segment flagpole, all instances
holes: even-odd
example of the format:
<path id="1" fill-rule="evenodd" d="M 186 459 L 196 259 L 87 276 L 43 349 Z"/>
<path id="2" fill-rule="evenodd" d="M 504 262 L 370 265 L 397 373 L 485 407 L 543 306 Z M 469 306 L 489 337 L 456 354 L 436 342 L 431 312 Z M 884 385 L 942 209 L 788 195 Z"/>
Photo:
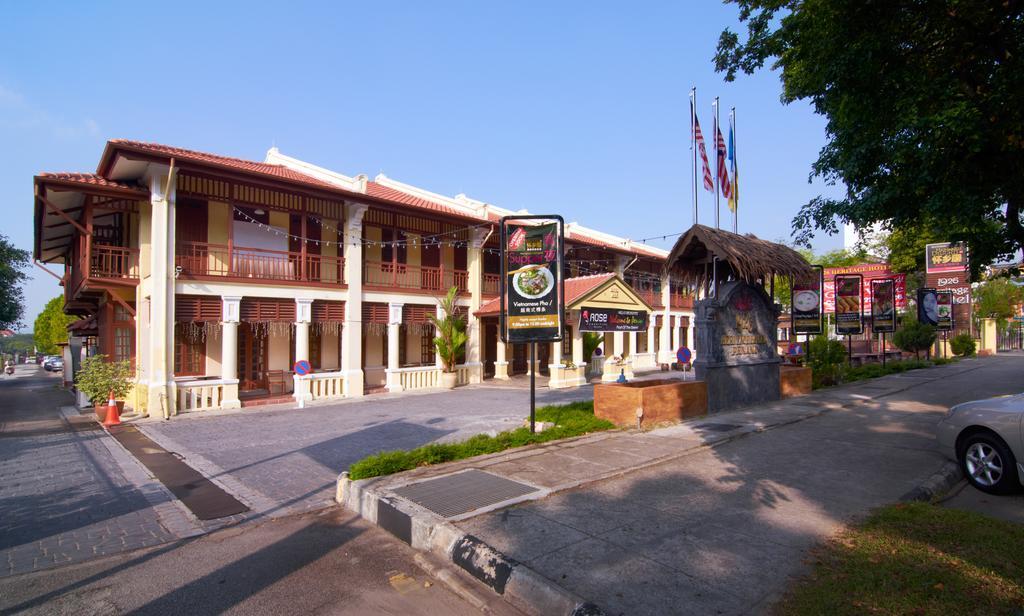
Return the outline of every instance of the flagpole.
<path id="1" fill-rule="evenodd" d="M 690 101 L 691 139 L 692 161 L 692 197 L 693 219 L 694 224 L 698 224 L 698 199 L 697 176 L 697 157 L 696 134 L 696 88 L 691 86 L 690 97 Z"/>
<path id="2" fill-rule="evenodd" d="M 738 234 L 738 183 L 736 179 L 737 158 L 736 145 L 736 114 L 735 107 L 732 107 L 730 113 L 730 120 L 731 124 L 730 131 L 731 142 L 730 144 L 733 149 L 732 154 L 732 174 L 733 182 L 732 186 L 733 196 L 733 232 Z"/>
<path id="3" fill-rule="evenodd" d="M 716 229 L 720 229 L 719 180 L 720 172 L 719 168 L 718 145 L 717 139 L 718 131 L 719 115 L 718 111 L 719 107 L 719 98 L 715 97 L 712 104 L 713 110 L 713 130 L 711 135 L 711 139 L 715 146 L 716 171 L 714 181 L 715 205 L 715 225 Z"/>

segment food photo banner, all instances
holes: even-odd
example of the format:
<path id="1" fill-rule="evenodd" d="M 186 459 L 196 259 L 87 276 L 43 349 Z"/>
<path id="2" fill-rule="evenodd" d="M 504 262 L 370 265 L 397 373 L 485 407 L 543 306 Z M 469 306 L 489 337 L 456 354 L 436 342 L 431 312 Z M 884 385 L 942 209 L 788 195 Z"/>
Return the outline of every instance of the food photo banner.
<path id="1" fill-rule="evenodd" d="M 835 277 L 836 333 L 841 335 L 860 334 L 863 330 L 862 314 L 863 302 L 863 277 L 858 274 L 855 275 L 840 275 Z"/>
<path id="2" fill-rule="evenodd" d="M 810 276 L 794 278 L 792 286 L 791 299 L 791 324 L 793 333 L 818 334 L 822 333 L 822 306 L 824 282 L 823 270 L 822 266 L 814 266 L 814 271 Z"/>
<path id="3" fill-rule="evenodd" d="M 598 308 L 583 306 L 580 310 L 580 331 L 589 332 L 614 332 L 618 331 L 625 332 L 639 332 L 646 331 L 648 326 L 648 313 L 644 311 Z"/>
<path id="4" fill-rule="evenodd" d="M 895 281 L 891 279 L 877 279 L 870 281 L 871 293 L 873 300 L 870 311 L 873 331 L 880 333 L 886 332 L 890 333 L 895 331 L 896 321 L 895 298 Z"/>
<path id="5" fill-rule="evenodd" d="M 538 216 L 504 217 L 501 222 L 502 268 L 503 272 L 501 288 L 501 329 L 503 342 L 511 343 L 560 341 L 562 337 L 564 318 L 564 282 L 562 278 L 564 249 L 564 222 L 560 216 Z"/>
<path id="6" fill-rule="evenodd" d="M 946 291 L 938 290 L 936 293 L 936 327 L 941 331 L 948 331 L 952 330 L 954 326 L 953 305 L 953 295 L 951 291 Z"/>
<path id="7" fill-rule="evenodd" d="M 906 274 L 893 274 L 888 263 L 864 264 L 846 267 L 824 268 L 824 277 L 823 309 L 825 313 L 836 313 L 835 296 L 835 284 L 834 280 L 837 275 L 846 275 L 859 274 L 863 276 L 864 282 L 863 307 L 865 314 L 870 314 L 873 300 L 873 292 L 869 281 L 877 279 L 892 279 L 894 283 L 894 302 L 897 312 L 903 311 L 907 308 L 906 299 Z"/>

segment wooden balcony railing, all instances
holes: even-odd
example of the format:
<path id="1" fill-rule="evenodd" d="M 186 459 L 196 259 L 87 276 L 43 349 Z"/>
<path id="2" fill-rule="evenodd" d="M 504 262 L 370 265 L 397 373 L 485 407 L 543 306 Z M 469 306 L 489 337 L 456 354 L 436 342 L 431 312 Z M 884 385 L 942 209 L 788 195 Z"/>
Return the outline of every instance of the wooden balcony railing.
<path id="1" fill-rule="evenodd" d="M 344 257 L 307 254 L 304 262 L 300 252 L 282 251 L 196 242 L 179 242 L 176 249 L 175 264 L 180 270 L 180 275 L 255 279 L 260 280 L 340 284 L 344 282 Z"/>
<path id="2" fill-rule="evenodd" d="M 441 267 L 420 266 L 398 263 L 375 261 L 365 261 L 363 268 L 363 284 L 368 287 L 378 287 L 423 290 L 442 292 L 453 286 L 457 287 L 460 292 L 468 292 L 468 272 L 461 270 L 452 270 Z"/>
<path id="3" fill-rule="evenodd" d="M 672 308 L 691 309 L 694 307 L 694 300 L 692 295 L 677 293 L 673 291 L 670 296 L 670 305 Z"/>
<path id="4" fill-rule="evenodd" d="M 139 250 L 135 249 L 113 246 L 92 244 L 90 254 L 90 260 L 89 277 L 93 278 L 116 279 L 139 279 Z"/>
<path id="5" fill-rule="evenodd" d="M 498 295 L 500 291 L 500 274 L 489 274 L 485 273 L 483 276 L 483 282 L 482 291 L 483 295 Z"/>

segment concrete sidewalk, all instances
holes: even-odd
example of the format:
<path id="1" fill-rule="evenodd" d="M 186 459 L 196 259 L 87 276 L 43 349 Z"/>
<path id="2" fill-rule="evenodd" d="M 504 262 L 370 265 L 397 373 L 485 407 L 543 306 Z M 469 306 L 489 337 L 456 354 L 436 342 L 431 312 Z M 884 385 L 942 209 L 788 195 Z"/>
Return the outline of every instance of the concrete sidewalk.
<path id="1" fill-rule="evenodd" d="M 765 610 L 784 590 L 790 577 L 803 572 L 803 552 L 859 514 L 906 495 L 944 466 L 945 456 L 934 448 L 933 426 L 950 404 L 1024 389 L 1024 359 L 1001 357 L 975 360 L 873 380 L 760 407 L 718 414 L 660 430 L 603 434 L 343 485 L 345 504 L 387 527 L 408 514 L 411 544 L 450 556 L 471 544 L 478 554 L 497 550 L 484 560 L 478 576 L 526 611 L 569 611 L 587 599 L 611 613 L 746 613 Z M 538 488 L 515 506 L 504 503 L 447 520 L 394 494 L 401 485 L 466 469 L 477 469 Z M 494 567 L 495 562 L 506 563 L 508 572 Z"/>

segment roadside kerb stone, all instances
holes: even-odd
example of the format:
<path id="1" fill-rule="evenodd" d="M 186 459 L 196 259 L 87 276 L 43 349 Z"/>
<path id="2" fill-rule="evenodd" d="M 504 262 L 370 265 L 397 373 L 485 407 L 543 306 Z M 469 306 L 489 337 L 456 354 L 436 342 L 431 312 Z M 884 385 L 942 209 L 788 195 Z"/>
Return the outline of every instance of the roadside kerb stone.
<path id="1" fill-rule="evenodd" d="M 958 462 L 948 461 L 934 474 L 924 482 L 903 496 L 900 500 L 907 501 L 913 501 L 930 502 L 943 496 L 964 477 Z"/>
<path id="2" fill-rule="evenodd" d="M 339 476 L 335 500 L 368 520 L 385 528 L 417 549 L 431 552 L 450 561 L 475 577 L 518 608 L 532 614 L 602 614 L 599 608 L 455 526 L 452 522 L 511 506 L 514 502 L 505 502 L 447 520 L 391 492 L 407 484 L 472 468 L 490 471 L 507 478 L 535 485 L 530 479 L 497 467 L 551 453 L 562 453 L 591 444 L 611 445 L 646 438 L 684 445 L 672 453 L 657 455 L 642 462 L 553 484 L 516 501 L 534 500 L 556 493 L 619 477 L 759 433 L 797 423 L 837 410 L 852 409 L 921 385 L 920 378 L 910 379 L 893 375 L 866 382 L 860 382 L 777 402 L 694 418 L 670 427 L 646 431 L 632 430 L 606 432 L 520 448 L 509 452 L 481 456 L 461 461 L 417 469 L 384 477 L 351 481 L 346 471 Z M 953 484 L 947 464 L 931 478 L 903 499 L 922 491 L 928 500 Z M 700 425 L 710 423 L 737 424 L 738 428 L 725 432 L 700 432 Z M 981 367 L 968 365 L 961 370 L 946 370 L 935 378 L 972 371 Z M 378 520 L 383 510 L 386 520 Z"/>

